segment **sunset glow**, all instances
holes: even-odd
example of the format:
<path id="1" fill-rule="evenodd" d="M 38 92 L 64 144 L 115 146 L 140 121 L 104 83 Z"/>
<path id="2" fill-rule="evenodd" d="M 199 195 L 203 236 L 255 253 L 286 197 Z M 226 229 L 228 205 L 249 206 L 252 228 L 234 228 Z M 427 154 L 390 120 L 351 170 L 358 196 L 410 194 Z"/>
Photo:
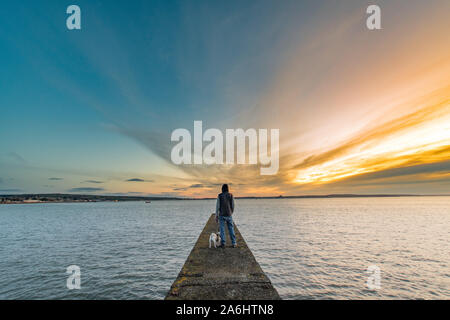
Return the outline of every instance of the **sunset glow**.
<path id="1" fill-rule="evenodd" d="M 313 183 L 318 184 L 335 181 L 357 175 L 390 169 L 403 166 L 433 163 L 450 159 L 450 105 L 448 100 L 443 103 L 390 123 L 387 127 L 396 128 L 399 123 L 406 123 L 407 127 L 402 127 L 396 131 L 390 132 L 384 125 L 376 129 L 368 140 L 364 141 L 350 149 L 346 154 L 325 162 L 300 170 L 295 180 L 296 183 L 303 184 Z M 427 118 L 423 122 L 419 115 L 427 113 Z"/>

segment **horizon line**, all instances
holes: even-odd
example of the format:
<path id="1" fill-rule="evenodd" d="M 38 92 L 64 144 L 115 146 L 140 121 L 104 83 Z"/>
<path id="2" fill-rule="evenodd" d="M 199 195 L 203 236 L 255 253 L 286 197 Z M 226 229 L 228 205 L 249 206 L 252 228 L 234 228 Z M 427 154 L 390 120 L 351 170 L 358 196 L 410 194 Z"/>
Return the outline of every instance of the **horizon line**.
<path id="1" fill-rule="evenodd" d="M 144 200 L 148 199 L 155 200 L 212 200 L 217 198 L 215 197 L 185 197 L 179 196 L 157 195 L 150 195 L 146 196 L 136 195 L 94 194 L 82 194 L 60 193 L 23 193 L 19 194 L 0 194 L 0 197 L 6 198 L 13 197 L 31 197 L 33 196 L 38 197 L 53 196 L 99 198 L 103 198 L 114 199 L 114 198 Z M 304 195 L 294 195 L 262 196 L 238 196 L 234 199 L 283 199 L 306 198 L 353 198 L 376 197 L 411 197 L 418 196 L 416 197 L 437 196 L 450 196 L 450 194 L 353 194 L 344 193 L 342 194 L 326 194 Z"/>

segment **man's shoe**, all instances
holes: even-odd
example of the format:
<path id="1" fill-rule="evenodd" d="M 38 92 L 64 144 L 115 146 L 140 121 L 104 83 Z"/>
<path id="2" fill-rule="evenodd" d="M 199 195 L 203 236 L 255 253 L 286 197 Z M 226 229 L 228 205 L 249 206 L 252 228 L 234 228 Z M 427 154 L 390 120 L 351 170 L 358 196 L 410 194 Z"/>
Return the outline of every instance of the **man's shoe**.
<path id="1" fill-rule="evenodd" d="M 233 244 L 232 247 L 235 248 L 237 247 L 237 244 Z"/>
<path id="2" fill-rule="evenodd" d="M 222 244 L 218 247 L 224 249 L 225 249 L 225 244 Z"/>

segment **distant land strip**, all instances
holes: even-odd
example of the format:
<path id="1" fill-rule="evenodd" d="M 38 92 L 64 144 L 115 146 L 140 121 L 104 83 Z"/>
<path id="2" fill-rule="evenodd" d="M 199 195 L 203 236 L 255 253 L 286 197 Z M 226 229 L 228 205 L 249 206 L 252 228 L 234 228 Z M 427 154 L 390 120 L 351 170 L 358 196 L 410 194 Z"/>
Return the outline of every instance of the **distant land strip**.
<path id="1" fill-rule="evenodd" d="M 111 201 L 115 202 L 130 201 L 147 201 L 170 200 L 211 200 L 216 198 L 208 197 L 199 198 L 185 197 L 144 196 L 126 196 L 104 195 L 62 194 L 55 193 L 51 194 L 14 194 L 0 195 L 0 204 L 34 203 L 51 203 L 74 202 L 102 202 Z M 432 194 L 428 195 L 422 194 L 328 194 L 326 195 L 312 195 L 276 196 L 254 197 L 250 196 L 238 197 L 234 197 L 237 199 L 299 199 L 322 198 L 361 198 L 384 197 L 407 197 L 440 196 L 450 196 L 450 194 Z"/>

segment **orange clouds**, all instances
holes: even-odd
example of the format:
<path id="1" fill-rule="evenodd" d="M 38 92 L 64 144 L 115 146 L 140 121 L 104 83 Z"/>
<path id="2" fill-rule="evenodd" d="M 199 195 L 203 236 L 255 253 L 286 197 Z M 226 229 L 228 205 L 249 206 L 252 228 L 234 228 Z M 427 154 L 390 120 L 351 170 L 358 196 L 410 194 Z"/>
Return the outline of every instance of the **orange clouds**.
<path id="1" fill-rule="evenodd" d="M 295 183 L 304 184 L 312 183 L 317 184 L 328 183 L 358 175 L 405 166 L 440 162 L 450 159 L 450 100 L 444 96 L 449 96 L 450 86 L 444 90 L 440 91 L 442 102 L 424 108 L 412 113 L 379 125 L 373 129 L 362 132 L 352 139 L 335 148 L 318 155 L 313 156 L 306 159 L 295 167 L 298 171 L 295 179 Z"/>

